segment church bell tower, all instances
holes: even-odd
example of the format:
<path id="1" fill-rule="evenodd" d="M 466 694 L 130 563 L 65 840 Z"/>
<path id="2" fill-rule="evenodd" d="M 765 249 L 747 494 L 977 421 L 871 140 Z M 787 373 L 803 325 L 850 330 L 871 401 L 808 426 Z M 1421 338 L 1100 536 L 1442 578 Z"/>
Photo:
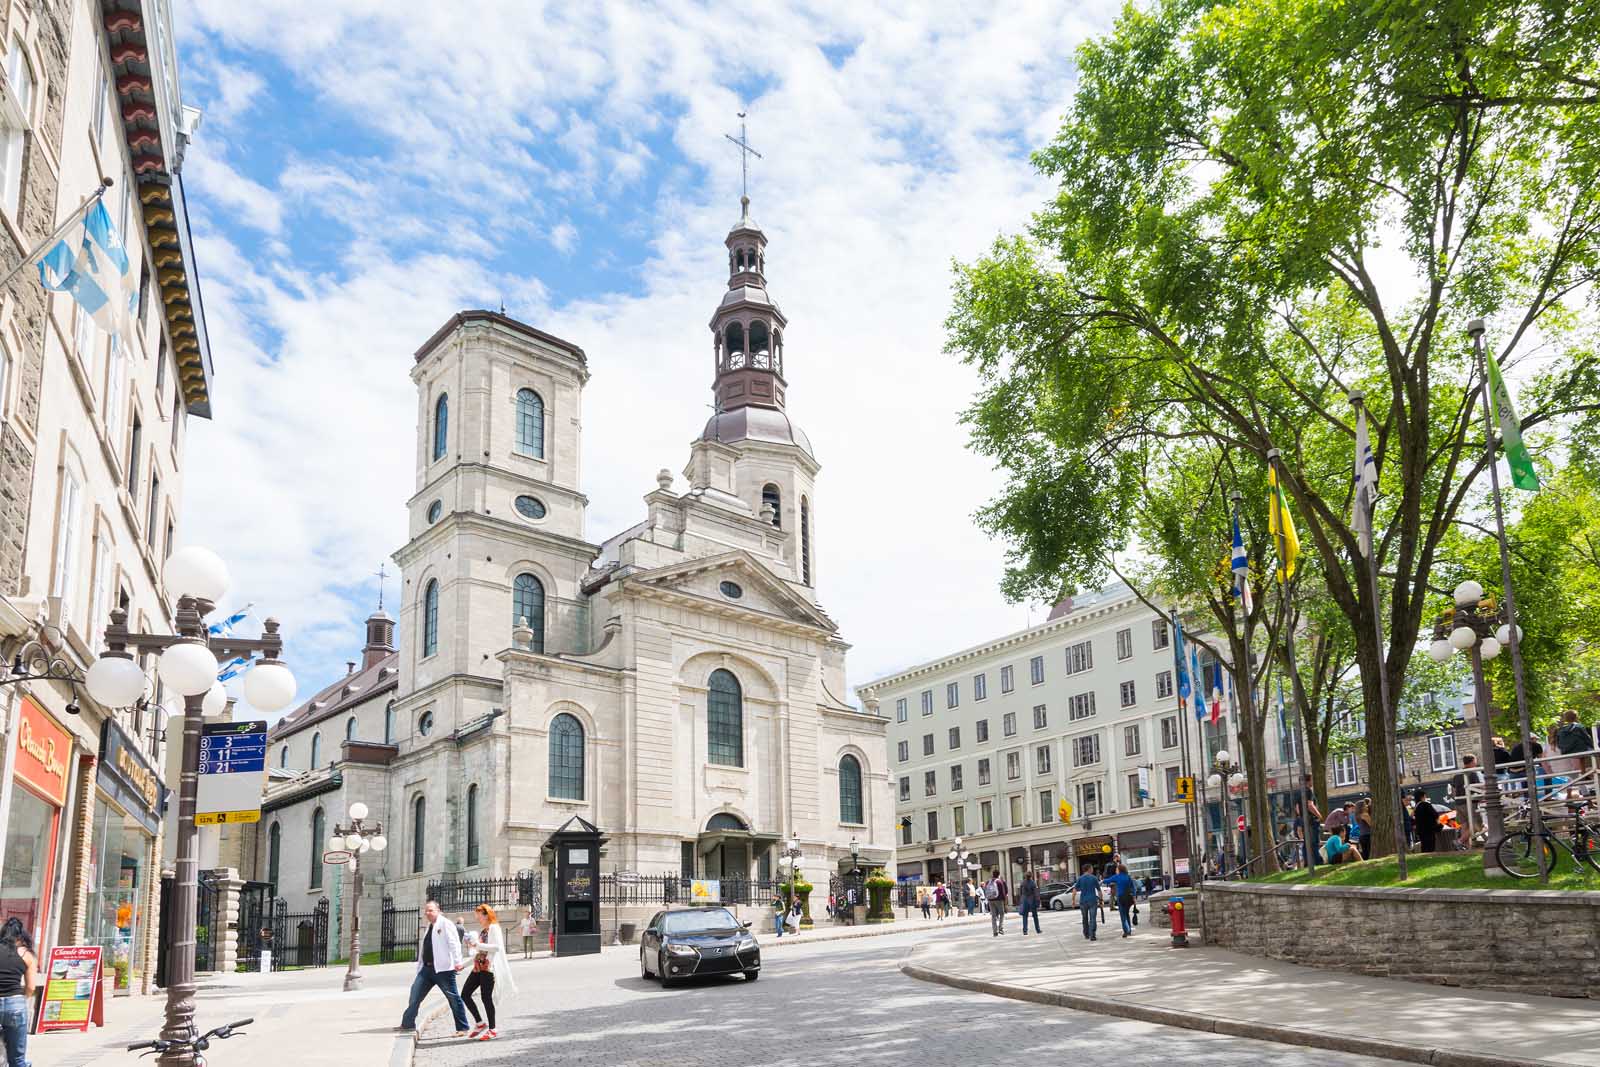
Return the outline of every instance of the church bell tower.
<path id="1" fill-rule="evenodd" d="M 713 338 L 715 378 L 714 388 L 717 411 L 725 412 L 751 405 L 783 411 L 786 385 L 783 373 L 783 332 L 787 321 L 766 290 L 765 271 L 766 236 L 749 215 L 749 196 L 741 196 L 741 217 L 726 237 L 729 269 L 728 288 L 710 322 Z"/>

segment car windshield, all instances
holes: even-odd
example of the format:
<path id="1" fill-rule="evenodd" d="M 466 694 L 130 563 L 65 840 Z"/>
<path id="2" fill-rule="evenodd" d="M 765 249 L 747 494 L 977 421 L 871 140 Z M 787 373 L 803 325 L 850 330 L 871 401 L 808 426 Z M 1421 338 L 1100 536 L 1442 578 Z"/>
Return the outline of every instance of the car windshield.
<path id="1" fill-rule="evenodd" d="M 740 924 L 726 908 L 713 908 L 674 912 L 667 915 L 664 921 L 665 930 L 668 934 L 679 935 L 717 934 L 732 933 L 740 928 Z"/>

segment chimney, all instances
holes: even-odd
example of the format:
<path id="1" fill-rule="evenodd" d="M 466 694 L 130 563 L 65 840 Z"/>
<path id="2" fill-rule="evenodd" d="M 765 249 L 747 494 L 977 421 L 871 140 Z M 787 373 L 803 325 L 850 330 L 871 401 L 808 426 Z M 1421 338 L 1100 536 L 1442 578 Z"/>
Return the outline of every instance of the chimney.
<path id="1" fill-rule="evenodd" d="M 347 676 L 354 673 L 356 664 L 355 661 L 346 661 L 347 665 Z"/>

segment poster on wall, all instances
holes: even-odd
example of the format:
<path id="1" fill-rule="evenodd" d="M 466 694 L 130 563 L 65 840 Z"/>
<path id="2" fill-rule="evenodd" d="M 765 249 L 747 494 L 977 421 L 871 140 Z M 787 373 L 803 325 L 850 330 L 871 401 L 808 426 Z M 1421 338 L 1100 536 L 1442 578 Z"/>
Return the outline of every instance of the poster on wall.
<path id="1" fill-rule="evenodd" d="M 73 1029 L 87 1031 L 91 1020 L 103 1026 L 102 1007 L 99 1003 L 101 980 L 102 947 L 98 946 L 55 946 L 51 949 L 45 973 L 45 987 L 38 1028 L 39 1032 Z"/>
<path id="2" fill-rule="evenodd" d="M 690 902 L 694 904 L 714 904 L 720 902 L 720 880 L 692 880 L 690 888 Z"/>

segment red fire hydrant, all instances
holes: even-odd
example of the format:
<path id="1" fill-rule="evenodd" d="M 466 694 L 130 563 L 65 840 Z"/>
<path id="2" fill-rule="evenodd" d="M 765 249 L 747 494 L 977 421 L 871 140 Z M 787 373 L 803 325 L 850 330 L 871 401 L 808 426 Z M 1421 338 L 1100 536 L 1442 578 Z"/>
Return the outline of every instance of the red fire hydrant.
<path id="1" fill-rule="evenodd" d="M 1183 898 L 1179 897 L 1173 897 L 1166 906 L 1170 918 L 1172 947 L 1188 947 Z"/>

